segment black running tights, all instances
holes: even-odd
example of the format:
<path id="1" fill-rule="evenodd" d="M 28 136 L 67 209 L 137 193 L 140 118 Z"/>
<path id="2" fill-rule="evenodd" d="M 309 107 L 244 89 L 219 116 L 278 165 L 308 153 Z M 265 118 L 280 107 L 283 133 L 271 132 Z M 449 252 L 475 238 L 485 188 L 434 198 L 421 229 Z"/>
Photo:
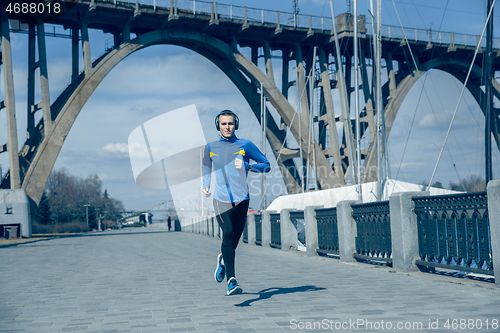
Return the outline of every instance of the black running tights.
<path id="1" fill-rule="evenodd" d="M 223 234 L 221 248 L 221 252 L 223 256 L 227 280 L 235 276 L 235 251 L 237 247 L 245 226 L 247 213 L 249 204 L 249 199 L 235 204 L 221 202 L 214 199 L 214 209 L 216 214 L 218 223 L 222 230 Z"/>

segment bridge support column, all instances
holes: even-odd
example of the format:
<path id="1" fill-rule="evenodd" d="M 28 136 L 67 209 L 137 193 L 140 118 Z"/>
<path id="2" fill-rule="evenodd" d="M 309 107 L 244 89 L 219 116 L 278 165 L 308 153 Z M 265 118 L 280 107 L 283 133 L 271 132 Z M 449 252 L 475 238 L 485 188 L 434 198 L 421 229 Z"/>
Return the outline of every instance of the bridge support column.
<path id="1" fill-rule="evenodd" d="M 71 80 L 72 84 L 76 83 L 77 80 L 79 76 L 79 44 L 78 46 L 79 40 L 79 29 L 73 27 L 71 31 L 72 35 L 72 75 Z"/>
<path id="2" fill-rule="evenodd" d="M 340 261 L 354 261 L 354 257 L 353 255 L 356 251 L 356 247 L 355 243 L 357 232 L 356 223 L 352 216 L 352 205 L 355 204 L 361 203 L 360 201 L 352 200 L 345 200 L 347 201 L 342 201 L 337 204 L 337 215 L 338 229 L 339 247 Z"/>
<path id="3" fill-rule="evenodd" d="M 282 209 L 280 212 L 280 223 L 281 229 L 280 227 L 281 239 L 281 248 L 283 251 L 298 250 L 298 237 L 297 230 L 293 224 L 290 219 L 290 212 L 296 209 Z"/>
<path id="4" fill-rule="evenodd" d="M 34 138 L 36 130 L 35 127 L 35 113 L 37 110 L 35 103 L 35 72 L 37 67 L 36 62 L 36 34 L 34 25 L 30 25 L 28 33 L 28 80 L 27 103 L 27 140 L 31 140 Z"/>
<path id="5" fill-rule="evenodd" d="M 44 128 L 45 135 L 51 132 L 53 127 L 53 120 L 51 112 L 50 98 L 48 78 L 47 58 L 46 53 L 45 35 L 44 28 L 44 22 L 40 20 L 37 29 L 38 44 L 39 58 L 40 78 L 42 101 Z"/>
<path id="6" fill-rule="evenodd" d="M 297 85 L 297 93 L 300 99 L 301 111 L 300 116 L 301 114 L 300 120 L 302 123 L 302 138 L 307 137 L 307 132 L 309 121 L 309 105 L 307 95 L 305 77 L 305 72 L 303 60 L 302 50 L 299 44 L 295 49 L 295 55 L 297 75 L 296 81 Z"/>
<path id="7" fill-rule="evenodd" d="M 430 195 L 430 192 L 401 192 L 391 195 L 389 199 L 390 209 L 390 219 L 392 247 L 393 268 L 405 271 L 415 271 L 419 269 L 413 263 L 414 259 L 419 256 L 418 241 L 418 230 L 417 217 L 413 210 L 414 208 L 413 197 L 420 196 Z"/>
<path id="8" fill-rule="evenodd" d="M 88 30 L 88 26 L 86 22 L 82 23 L 82 40 L 83 48 L 82 46 L 84 57 L 84 62 L 85 74 L 86 76 L 90 74 L 92 69 L 92 64 L 91 59 L 90 48 Z M 124 41 L 125 39 L 125 31 L 124 33 Z"/>
<path id="9" fill-rule="evenodd" d="M 321 75 L 321 84 L 325 105 L 330 138 L 331 147 L 329 149 L 334 161 L 333 167 L 341 185 L 344 185 L 344 173 L 343 173 L 341 156 L 339 148 L 338 135 L 335 118 L 332 94 L 331 93 L 331 83 L 329 77 L 327 57 L 326 52 L 322 49 L 320 49 L 319 56 Z"/>
<path id="10" fill-rule="evenodd" d="M 376 130 L 374 112 L 373 98 L 374 94 L 371 92 L 375 89 L 370 90 L 370 88 L 366 66 L 366 60 L 365 53 L 361 45 L 359 57 L 362 81 L 362 86 L 365 103 L 366 116 L 360 119 L 363 122 L 367 123 L 370 130 L 370 143 L 376 142 Z M 373 181 L 377 179 L 376 167 L 373 173 L 372 170 L 374 168 L 367 168 L 367 163 L 365 163 L 365 168 L 361 171 L 362 177 L 362 182 L 368 182 Z M 362 125 L 361 131 L 361 135 L 364 135 L 363 127 Z"/>
<path id="11" fill-rule="evenodd" d="M 495 285 L 500 288 L 500 180 L 491 180 L 487 186 L 488 210 L 489 215 L 490 229 L 491 244 L 493 265 L 494 271 L 495 281 Z"/>
<path id="12" fill-rule="evenodd" d="M 271 82 L 275 85 L 274 75 L 271 56 L 271 51 L 269 42 L 266 42 L 264 46 L 264 55 L 265 59 L 266 73 L 269 80 Z"/>
<path id="13" fill-rule="evenodd" d="M 13 78 L 12 56 L 11 49 L 9 29 L 9 21 L 5 11 L 1 11 L 0 17 L 1 23 L 1 51 L 4 76 L 5 95 L 5 99 L 2 104 L 6 108 L 7 118 L 7 128 L 8 140 L 6 145 L 7 150 L 9 153 L 10 175 L 10 189 L 19 189 L 21 185 L 18 151 L 17 130 L 15 107 L 14 85 Z"/>
<path id="14" fill-rule="evenodd" d="M 254 46 L 252 46 L 251 49 L 251 59 L 252 63 L 258 66 L 258 47 Z"/>
<path id="15" fill-rule="evenodd" d="M 247 214 L 247 220 L 247 244 L 251 245 L 255 245 L 256 237 L 255 214 L 256 215 L 258 213 L 252 212 Z"/>
<path id="16" fill-rule="evenodd" d="M 393 66 L 392 52 L 388 52 L 388 53 L 385 59 L 388 78 L 389 80 L 389 88 L 390 96 L 391 98 L 395 98 L 397 90 L 396 81 Z"/>
<path id="17" fill-rule="evenodd" d="M 289 81 L 289 70 L 290 52 L 287 50 L 282 50 L 282 87 L 281 92 L 286 99 L 288 99 L 288 91 L 291 85 Z M 287 129 L 286 131 L 287 126 L 282 117 L 281 119 L 280 130 L 284 138 L 286 135 Z"/>
<path id="18" fill-rule="evenodd" d="M 304 217 L 306 237 L 306 252 L 308 256 L 317 256 L 318 242 L 318 235 L 316 215 L 316 209 L 324 206 L 309 206 L 305 207 L 304 212 Z"/>
<path id="19" fill-rule="evenodd" d="M 340 55 L 337 55 L 336 60 L 337 78 L 337 82 L 341 82 L 339 89 L 342 112 L 341 120 L 344 126 L 344 138 L 345 142 L 343 142 L 344 150 L 344 154 L 347 155 L 348 161 L 348 167 L 353 168 L 355 164 L 355 160 L 353 144 L 353 134 L 351 121 L 350 116 L 350 103 L 349 98 L 351 90 L 350 85 L 350 70 L 347 70 L 344 77 L 341 74 L 341 70 L 343 74 L 343 66 Z M 349 57 L 346 57 L 346 69 L 351 69 L 351 62 Z M 353 179 L 354 174 L 353 170 L 350 170 L 351 176 Z"/>

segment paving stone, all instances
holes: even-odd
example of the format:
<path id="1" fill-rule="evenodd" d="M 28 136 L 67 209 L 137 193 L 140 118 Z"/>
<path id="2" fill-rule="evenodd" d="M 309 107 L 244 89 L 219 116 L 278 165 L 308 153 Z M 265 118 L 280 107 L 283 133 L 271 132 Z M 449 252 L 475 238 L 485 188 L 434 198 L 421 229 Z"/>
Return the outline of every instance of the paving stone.
<path id="1" fill-rule="evenodd" d="M 215 283 L 213 276 L 217 254 L 220 250 L 220 240 L 199 234 L 159 232 L 149 228 L 91 234 L 87 236 L 64 238 L 0 248 L 0 286 L 0 332 L 170 332 L 284 332 L 309 331 L 293 325 L 320 323 L 324 321 L 340 324 L 362 320 L 373 323 L 388 322 L 393 324 L 421 322 L 423 332 L 448 332 L 459 331 L 442 327 L 447 319 L 467 319 L 482 320 L 483 328 L 476 332 L 500 332 L 490 326 L 493 320 L 500 320 L 500 291 L 492 283 L 418 272 L 406 273 L 385 267 L 356 263 L 344 263 L 332 258 L 309 257 L 299 252 L 288 252 L 240 243 L 236 256 L 236 272 L 238 281 L 244 290 L 244 294 L 226 297 L 227 283 Z M 355 332 L 382 332 L 386 330 L 363 327 L 359 325 Z M 439 320 L 440 328 L 436 330 L 429 328 L 429 321 Z M 487 319 L 490 324 L 489 330 L 483 327 Z M 350 328 L 336 331 L 354 331 Z"/>

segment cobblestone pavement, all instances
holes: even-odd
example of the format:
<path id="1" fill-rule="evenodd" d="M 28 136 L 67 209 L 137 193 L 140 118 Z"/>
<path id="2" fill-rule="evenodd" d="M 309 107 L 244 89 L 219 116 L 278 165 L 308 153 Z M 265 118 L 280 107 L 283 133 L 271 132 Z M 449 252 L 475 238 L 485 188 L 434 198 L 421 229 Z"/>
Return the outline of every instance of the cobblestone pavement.
<path id="1" fill-rule="evenodd" d="M 213 275 L 221 241 L 204 235 L 161 231 L 150 228 L 132 229 L 76 237 L 60 238 L 0 248 L 0 332 L 271 332 L 327 331 L 348 332 L 500 332 L 500 290 L 491 283 L 416 272 L 409 273 L 397 272 L 391 268 L 357 263 L 342 263 L 335 259 L 307 256 L 302 253 L 293 253 L 243 244 L 237 249 L 236 262 L 237 279 L 245 292 L 240 295 L 225 297 L 227 285 L 215 283 Z"/>

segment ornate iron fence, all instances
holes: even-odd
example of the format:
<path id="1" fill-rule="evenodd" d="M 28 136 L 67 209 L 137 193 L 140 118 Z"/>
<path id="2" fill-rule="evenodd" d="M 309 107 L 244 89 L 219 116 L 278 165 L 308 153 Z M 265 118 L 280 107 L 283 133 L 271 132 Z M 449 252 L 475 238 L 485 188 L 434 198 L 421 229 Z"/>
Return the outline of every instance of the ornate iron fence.
<path id="1" fill-rule="evenodd" d="M 321 255 L 326 255 L 330 254 L 339 255 L 338 227 L 337 218 L 337 211 L 336 206 L 332 208 L 316 209 L 316 215 L 318 235 L 318 248 L 317 253 Z"/>
<path id="2" fill-rule="evenodd" d="M 255 219 L 256 237 L 256 242 L 255 240 L 256 245 L 262 245 L 262 214 L 257 214 L 259 215 L 255 215 Z"/>
<path id="3" fill-rule="evenodd" d="M 297 230 L 298 239 L 301 244 L 305 246 L 306 244 L 305 226 L 304 215 L 304 211 L 291 211 L 290 214 L 290 220 Z"/>
<path id="4" fill-rule="evenodd" d="M 353 256 L 358 259 L 366 260 L 383 261 L 392 265 L 392 257 L 391 259 L 392 250 L 389 201 L 376 202 L 363 204 L 358 204 L 352 205 L 352 216 L 356 223 L 357 234 L 356 239 L 356 254 Z"/>
<path id="5" fill-rule="evenodd" d="M 281 227 L 280 214 L 275 213 L 270 215 L 271 239 L 270 245 L 271 247 L 281 249 Z"/>
<path id="6" fill-rule="evenodd" d="M 435 267 L 493 275 L 493 267 L 486 191 L 476 193 L 458 194 L 442 196 L 413 197 L 418 224 L 419 252 L 420 258 L 415 264 L 422 266 Z"/>

